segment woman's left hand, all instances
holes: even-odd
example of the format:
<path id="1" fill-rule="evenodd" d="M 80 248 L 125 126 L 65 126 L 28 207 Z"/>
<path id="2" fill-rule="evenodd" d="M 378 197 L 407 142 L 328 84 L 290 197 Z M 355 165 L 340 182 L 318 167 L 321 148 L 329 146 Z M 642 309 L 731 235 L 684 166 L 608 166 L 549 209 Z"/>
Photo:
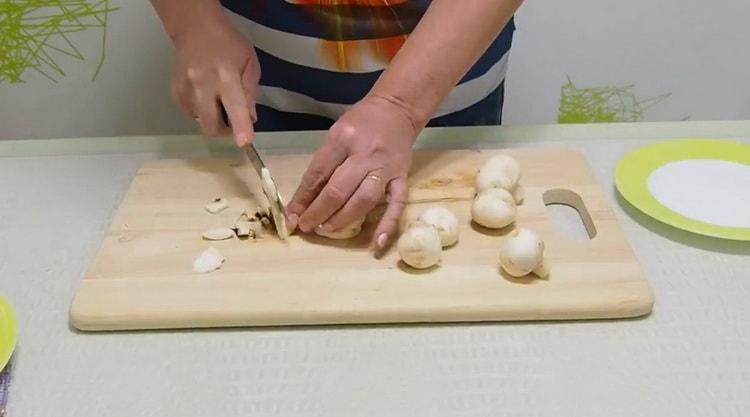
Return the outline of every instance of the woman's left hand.
<path id="1" fill-rule="evenodd" d="M 397 231 L 399 219 L 407 202 L 407 177 L 411 164 L 413 144 L 421 127 L 410 115 L 407 109 L 396 101 L 377 96 L 367 96 L 342 115 L 327 133 L 324 143 L 315 154 L 296 192 L 288 206 L 290 230 L 297 228 L 306 233 L 320 226 L 328 231 L 335 231 L 363 218 L 388 195 L 388 206 L 373 236 L 374 243 L 381 249 L 387 246 Z"/>

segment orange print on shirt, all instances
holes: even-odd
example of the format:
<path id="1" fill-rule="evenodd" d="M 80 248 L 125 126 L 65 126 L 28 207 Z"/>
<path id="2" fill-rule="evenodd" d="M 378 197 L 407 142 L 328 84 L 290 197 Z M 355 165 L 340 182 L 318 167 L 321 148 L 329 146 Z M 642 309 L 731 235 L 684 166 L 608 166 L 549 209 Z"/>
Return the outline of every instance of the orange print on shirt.
<path id="1" fill-rule="evenodd" d="M 406 40 L 407 35 L 403 35 L 394 37 L 372 40 L 338 41 L 329 41 L 321 40 L 321 44 L 320 48 L 324 59 L 331 65 L 341 71 L 358 70 L 362 68 L 362 62 L 364 50 L 368 51 L 374 58 L 381 62 L 386 64 L 390 62 L 399 50 Z"/>
<path id="2" fill-rule="evenodd" d="M 388 64 L 395 56 L 407 39 L 406 34 L 378 39 L 334 41 L 321 40 L 320 47 L 323 59 L 330 65 L 341 71 L 357 70 L 362 67 L 363 54 L 368 53 L 377 61 Z M 376 7 L 388 7 L 404 3 L 409 0 L 285 0 L 289 3 L 298 5 L 331 7 L 349 5 Z"/>

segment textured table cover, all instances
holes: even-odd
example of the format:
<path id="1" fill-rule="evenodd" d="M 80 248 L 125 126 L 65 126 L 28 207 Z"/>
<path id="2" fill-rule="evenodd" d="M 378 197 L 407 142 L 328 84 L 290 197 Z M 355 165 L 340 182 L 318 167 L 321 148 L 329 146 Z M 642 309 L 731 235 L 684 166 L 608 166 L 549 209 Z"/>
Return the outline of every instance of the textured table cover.
<path id="1" fill-rule="evenodd" d="M 93 154 L 107 149 L 72 149 L 70 154 L 35 143 L 0 144 L 0 156 L 39 152 L 59 155 L 0 158 L 0 290 L 13 304 L 19 317 L 19 345 L 15 356 L 8 411 L 10 417 L 111 416 L 517 416 L 750 416 L 750 245 L 718 241 L 681 233 L 626 211 L 616 201 L 611 176 L 615 163 L 628 151 L 647 141 L 626 138 L 686 136 L 690 129 L 624 125 L 586 131 L 552 127 L 528 130 L 515 141 L 501 130 L 483 135 L 505 137 L 494 146 L 541 146 L 553 138 L 568 138 L 554 143 L 582 150 L 612 198 L 615 210 L 656 294 L 655 312 L 644 320 L 554 323 L 288 328 L 92 334 L 79 334 L 69 328 L 66 309 L 137 167 L 157 152 Z M 750 124 L 727 129 L 720 124 L 700 126 L 702 137 L 711 134 L 750 137 Z M 455 130 L 439 134 L 473 136 L 474 130 Z M 571 139 L 576 131 L 588 139 Z"/>

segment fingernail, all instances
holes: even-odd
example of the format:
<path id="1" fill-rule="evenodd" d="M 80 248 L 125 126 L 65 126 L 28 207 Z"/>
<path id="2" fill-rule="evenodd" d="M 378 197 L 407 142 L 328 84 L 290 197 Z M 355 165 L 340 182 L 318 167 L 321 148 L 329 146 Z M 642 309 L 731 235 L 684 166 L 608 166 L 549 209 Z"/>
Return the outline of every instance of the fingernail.
<path id="1" fill-rule="evenodd" d="M 388 241 L 388 235 L 385 233 L 383 233 L 379 235 L 377 239 L 377 244 L 380 248 L 384 248 Z"/>
<path id="2" fill-rule="evenodd" d="M 288 218 L 289 222 L 288 228 L 292 231 L 297 228 L 299 219 L 298 215 L 294 214 L 289 214 Z"/>
<path id="3" fill-rule="evenodd" d="M 330 223 L 326 223 L 317 227 L 321 230 L 321 232 L 325 233 L 329 233 L 333 231 L 333 228 Z"/>

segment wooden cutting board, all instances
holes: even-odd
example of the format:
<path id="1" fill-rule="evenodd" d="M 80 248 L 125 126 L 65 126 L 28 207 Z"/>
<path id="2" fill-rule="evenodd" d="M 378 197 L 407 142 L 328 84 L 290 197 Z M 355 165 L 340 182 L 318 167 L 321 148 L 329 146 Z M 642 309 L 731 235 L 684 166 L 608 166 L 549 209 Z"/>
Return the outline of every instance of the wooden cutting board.
<path id="1" fill-rule="evenodd" d="M 506 151 L 520 160 L 527 197 L 519 209 L 517 224 L 542 234 L 552 272 L 549 279 L 511 279 L 498 271 L 499 245 L 510 230 L 488 231 L 471 224 L 469 211 L 476 168 L 494 151 L 445 150 L 416 152 L 410 180 L 409 203 L 402 219 L 402 227 L 432 203 L 447 206 L 459 217 L 462 228 L 458 245 L 444 251 L 440 268 L 420 273 L 402 266 L 394 249 L 381 259 L 374 259 L 366 248 L 378 213 L 368 220 L 364 233 L 351 241 L 335 242 L 318 237 L 294 236 L 285 244 L 270 233 L 257 240 L 209 242 L 200 239 L 204 229 L 230 225 L 242 210 L 255 205 L 243 179 L 247 172 L 237 159 L 159 160 L 146 163 L 138 172 L 72 304 L 69 318 L 75 328 L 90 331 L 102 330 L 316 324 L 587 319 L 635 317 L 650 313 L 653 302 L 651 290 L 606 198 L 582 155 L 571 150 L 534 148 Z M 553 201 L 577 206 L 593 240 L 571 240 L 557 232 L 544 205 Z M 267 156 L 267 164 L 276 178 L 281 192 L 288 202 L 311 156 Z M 221 269 L 210 274 L 192 273 L 192 260 L 211 244 L 220 250 L 227 260 Z M 216 197 L 228 198 L 230 208 L 218 215 L 209 215 L 203 208 Z"/>

